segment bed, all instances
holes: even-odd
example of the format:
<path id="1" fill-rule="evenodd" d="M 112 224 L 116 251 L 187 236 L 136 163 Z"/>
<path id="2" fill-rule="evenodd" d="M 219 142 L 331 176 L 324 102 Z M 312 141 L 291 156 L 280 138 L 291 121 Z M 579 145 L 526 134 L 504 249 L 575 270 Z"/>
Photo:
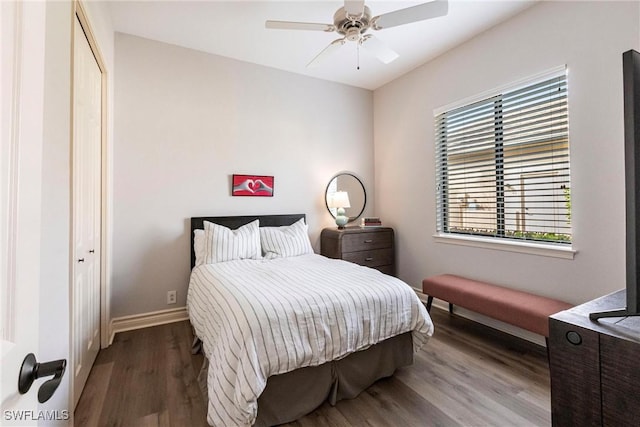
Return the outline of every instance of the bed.
<path id="1" fill-rule="evenodd" d="M 397 368 L 411 364 L 415 353 L 433 333 L 433 325 L 426 310 L 410 287 L 399 280 L 372 269 L 314 254 L 309 243 L 304 214 L 221 217 L 195 217 L 191 219 L 191 274 L 187 302 L 189 316 L 196 336 L 201 340 L 206 363 L 201 374 L 207 379 L 208 421 L 213 426 L 277 425 L 299 419 L 328 400 L 331 404 L 343 399 L 353 398 L 378 379 L 392 375 Z M 238 239 L 233 249 L 219 242 L 221 234 L 226 239 Z M 258 249 L 256 254 L 256 230 L 259 225 Z M 246 255 L 238 257 L 237 249 Z M 203 252 L 203 238 L 207 249 Z"/>

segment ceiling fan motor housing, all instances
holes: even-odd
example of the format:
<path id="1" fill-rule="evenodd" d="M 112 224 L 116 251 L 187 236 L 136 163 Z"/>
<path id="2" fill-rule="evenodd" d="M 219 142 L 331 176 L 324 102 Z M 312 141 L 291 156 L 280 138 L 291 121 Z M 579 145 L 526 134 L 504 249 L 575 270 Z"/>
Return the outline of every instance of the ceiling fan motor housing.
<path id="1" fill-rule="evenodd" d="M 344 7 L 338 9 L 334 15 L 334 25 L 338 33 L 343 35 L 350 41 L 359 41 L 361 34 L 363 34 L 369 29 L 371 21 L 371 10 L 365 5 L 361 16 L 349 16 Z"/>

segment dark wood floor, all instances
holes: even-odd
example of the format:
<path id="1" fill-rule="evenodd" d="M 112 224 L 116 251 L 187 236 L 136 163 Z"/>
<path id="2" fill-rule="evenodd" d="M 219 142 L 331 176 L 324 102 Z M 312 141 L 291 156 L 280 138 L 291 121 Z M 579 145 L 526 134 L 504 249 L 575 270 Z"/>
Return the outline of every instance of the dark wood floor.
<path id="1" fill-rule="evenodd" d="M 434 308 L 433 318 L 437 329 L 434 336 L 418 354 L 413 365 L 399 370 L 391 378 L 380 380 L 355 399 L 339 402 L 334 408 L 327 404 L 289 426 L 550 426 L 550 404 L 549 375 L 546 353 L 543 348 L 498 332 Z M 200 396 L 196 378 L 203 357 L 190 354 L 191 333 L 188 321 L 117 334 L 112 346 L 100 352 L 75 412 L 75 426 L 206 426 L 206 406 Z"/>

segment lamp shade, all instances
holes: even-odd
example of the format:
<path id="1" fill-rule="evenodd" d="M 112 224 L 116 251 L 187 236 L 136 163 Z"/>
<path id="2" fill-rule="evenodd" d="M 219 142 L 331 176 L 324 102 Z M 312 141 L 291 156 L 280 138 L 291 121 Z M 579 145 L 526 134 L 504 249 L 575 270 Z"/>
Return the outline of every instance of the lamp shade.
<path id="1" fill-rule="evenodd" d="M 338 191 L 334 193 L 329 199 L 328 207 L 332 208 L 350 208 L 350 203 L 347 191 Z"/>

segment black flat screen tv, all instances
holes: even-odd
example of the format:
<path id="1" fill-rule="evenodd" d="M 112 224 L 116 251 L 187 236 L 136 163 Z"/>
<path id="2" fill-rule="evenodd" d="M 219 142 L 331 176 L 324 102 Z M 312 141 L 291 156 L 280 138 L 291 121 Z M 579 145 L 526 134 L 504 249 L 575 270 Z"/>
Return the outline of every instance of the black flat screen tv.
<path id="1" fill-rule="evenodd" d="M 605 312 L 591 313 L 589 317 L 593 320 L 605 317 L 639 316 L 640 306 L 640 228 L 638 224 L 640 217 L 640 53 L 633 49 L 623 53 L 624 120 L 625 160 L 626 233 L 626 307 Z"/>

